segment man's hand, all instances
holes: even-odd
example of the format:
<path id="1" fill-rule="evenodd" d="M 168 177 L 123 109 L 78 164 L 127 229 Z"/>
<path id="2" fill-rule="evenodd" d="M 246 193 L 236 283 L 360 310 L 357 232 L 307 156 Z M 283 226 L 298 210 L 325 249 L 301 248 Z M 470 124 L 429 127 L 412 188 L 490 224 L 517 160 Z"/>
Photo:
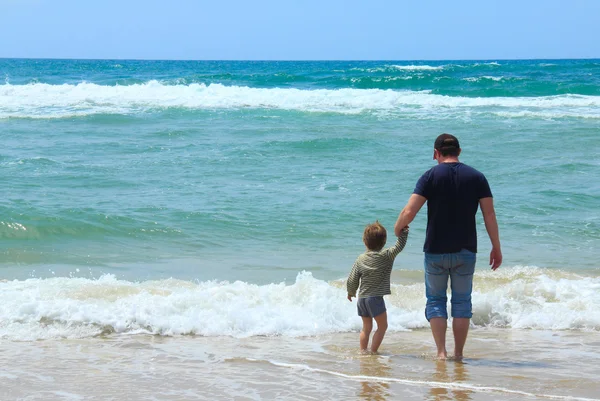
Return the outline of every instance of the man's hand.
<path id="1" fill-rule="evenodd" d="M 492 248 L 491 252 L 490 253 L 490 259 L 489 263 L 491 267 L 491 269 L 495 271 L 501 265 L 503 258 L 500 248 Z"/>
<path id="2" fill-rule="evenodd" d="M 351 302 L 352 302 L 352 298 L 356 296 L 348 294 L 347 299 Z"/>

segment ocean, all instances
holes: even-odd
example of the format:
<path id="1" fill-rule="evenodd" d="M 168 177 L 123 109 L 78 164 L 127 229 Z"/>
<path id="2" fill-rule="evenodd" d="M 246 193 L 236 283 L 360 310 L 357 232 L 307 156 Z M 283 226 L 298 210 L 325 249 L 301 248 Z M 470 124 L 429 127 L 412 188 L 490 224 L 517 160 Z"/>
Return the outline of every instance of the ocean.
<path id="1" fill-rule="evenodd" d="M 18 400 L 351 399 L 479 400 L 498 399 L 600 399 L 600 268 L 597 251 L 600 242 L 600 60 L 358 61 L 165 61 L 0 59 L 0 175 L 5 188 L 0 210 L 0 400 Z M 487 266 L 490 244 L 480 214 L 478 218 L 479 255 L 473 295 L 474 315 L 464 363 L 433 361 L 434 345 L 424 315 L 423 254 L 426 212 L 424 208 L 412 224 L 407 246 L 396 260 L 388 306 L 389 330 L 378 357 L 358 354 L 359 319 L 354 304 L 346 300 L 345 279 L 357 255 L 363 252 L 362 233 L 366 224 L 379 220 L 393 238 L 393 225 L 420 175 L 432 166 L 433 140 L 444 131 L 458 136 L 462 147 L 461 160 L 485 173 L 494 195 L 505 263 L 494 273 Z"/>

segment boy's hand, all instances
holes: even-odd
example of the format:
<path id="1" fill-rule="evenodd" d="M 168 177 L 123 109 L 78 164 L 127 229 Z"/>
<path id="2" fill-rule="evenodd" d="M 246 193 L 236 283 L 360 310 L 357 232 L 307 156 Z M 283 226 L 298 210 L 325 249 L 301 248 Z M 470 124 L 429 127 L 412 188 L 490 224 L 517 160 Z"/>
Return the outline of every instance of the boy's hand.
<path id="1" fill-rule="evenodd" d="M 347 298 L 351 303 L 352 301 L 352 297 L 355 297 L 352 295 L 348 294 Z"/>

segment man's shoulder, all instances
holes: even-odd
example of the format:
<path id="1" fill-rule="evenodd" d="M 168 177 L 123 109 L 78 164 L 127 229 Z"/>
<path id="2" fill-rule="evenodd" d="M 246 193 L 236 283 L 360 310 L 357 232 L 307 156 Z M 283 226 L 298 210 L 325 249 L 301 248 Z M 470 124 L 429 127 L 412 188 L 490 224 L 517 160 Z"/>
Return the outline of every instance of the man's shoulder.
<path id="1" fill-rule="evenodd" d="M 421 176 L 420 178 L 421 180 L 426 179 L 430 177 L 431 177 L 431 175 L 435 173 L 436 169 L 437 166 L 438 168 L 438 165 L 437 165 L 433 167 L 432 167 L 424 172 Z"/>
<path id="2" fill-rule="evenodd" d="M 459 163 L 459 166 L 464 169 L 466 170 L 473 171 L 478 173 L 482 173 L 480 171 L 470 165 L 463 163 Z"/>
<path id="3" fill-rule="evenodd" d="M 463 163 L 460 164 L 461 170 L 462 170 L 470 175 L 474 176 L 481 177 L 485 178 L 485 176 L 482 172 L 471 166 Z"/>
<path id="4" fill-rule="evenodd" d="M 424 174 L 429 182 L 430 179 L 433 182 L 444 181 L 448 179 L 456 173 L 461 181 L 474 182 L 472 181 L 482 182 L 486 180 L 486 178 L 484 174 L 475 168 L 461 162 L 456 163 L 441 163 L 433 167 Z"/>

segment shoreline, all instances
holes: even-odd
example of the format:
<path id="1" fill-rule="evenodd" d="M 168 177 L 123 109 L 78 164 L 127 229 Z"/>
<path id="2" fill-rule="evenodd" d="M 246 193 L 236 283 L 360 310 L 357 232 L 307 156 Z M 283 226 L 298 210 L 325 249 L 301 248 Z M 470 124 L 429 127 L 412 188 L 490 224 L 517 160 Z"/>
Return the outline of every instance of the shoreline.
<path id="1" fill-rule="evenodd" d="M 0 341 L 3 351 L 0 355 L 3 399 L 34 399 L 55 400 L 91 398 L 141 400 L 150 397 L 173 400 L 194 399 L 350 399 L 513 400 L 531 399 L 578 400 L 597 400 L 600 388 L 597 376 L 600 372 L 600 333 L 494 329 L 471 329 L 463 362 L 435 360 L 433 340 L 428 329 L 407 332 L 393 332 L 386 335 L 379 355 L 361 355 L 358 349 L 358 333 L 346 333 L 297 338 L 260 336 L 247 338 L 186 336 L 166 337 L 143 335 L 118 335 L 76 340 L 50 340 L 31 342 Z M 448 347 L 453 347 L 450 331 Z"/>

